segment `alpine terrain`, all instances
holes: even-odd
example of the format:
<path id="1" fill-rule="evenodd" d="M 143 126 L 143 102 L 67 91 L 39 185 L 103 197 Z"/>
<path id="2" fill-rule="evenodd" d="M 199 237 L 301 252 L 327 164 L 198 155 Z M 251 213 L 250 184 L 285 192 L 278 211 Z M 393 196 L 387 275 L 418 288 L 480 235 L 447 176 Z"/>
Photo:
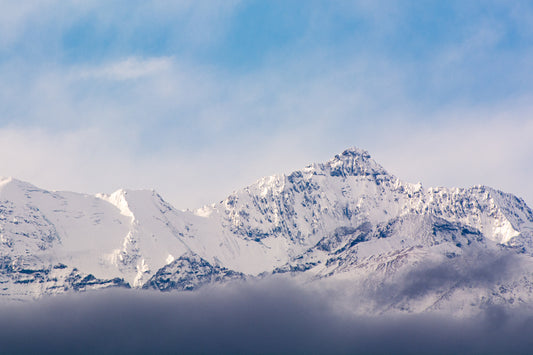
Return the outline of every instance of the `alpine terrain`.
<path id="1" fill-rule="evenodd" d="M 153 190 L 119 190 L 110 195 L 91 195 L 43 190 L 28 183 L 9 178 L 0 180 L 0 292 L 5 299 L 29 299 L 51 294 L 114 287 L 162 290 L 191 290 L 214 283 L 245 282 L 272 277 L 288 278 L 307 286 L 335 291 L 338 296 L 366 301 L 351 302 L 351 307 L 358 312 L 423 312 L 428 310 L 466 312 L 494 304 L 510 306 L 533 304 L 533 213 L 521 198 L 484 186 L 465 188 L 424 188 L 419 184 L 407 183 L 390 174 L 363 150 L 352 148 L 323 163 L 316 163 L 286 175 L 269 176 L 233 193 L 224 200 L 193 211 L 181 211 L 174 208 Z"/>

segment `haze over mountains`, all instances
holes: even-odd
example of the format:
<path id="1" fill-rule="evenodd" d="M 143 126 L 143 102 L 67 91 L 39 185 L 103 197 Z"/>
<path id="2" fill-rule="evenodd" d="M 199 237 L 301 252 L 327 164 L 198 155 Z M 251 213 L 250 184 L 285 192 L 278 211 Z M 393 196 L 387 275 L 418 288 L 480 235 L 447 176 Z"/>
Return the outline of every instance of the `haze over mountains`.
<path id="1" fill-rule="evenodd" d="M 91 195 L 43 190 L 28 183 L 9 178 L 0 181 L 0 292 L 5 299 L 29 299 L 51 294 L 111 287 L 168 290 L 192 290 L 210 284 L 249 282 L 266 278 L 287 277 L 310 288 L 318 286 L 340 293 L 363 295 L 367 302 L 350 305 L 355 312 L 371 313 L 443 311 L 465 314 L 493 304 L 511 307 L 530 304 L 533 294 L 533 212 L 521 198 L 484 186 L 465 188 L 424 188 L 419 184 L 407 183 L 390 174 L 363 150 L 352 147 L 324 163 L 315 163 L 293 173 L 262 178 L 252 185 L 234 192 L 223 201 L 192 211 L 181 211 L 174 208 L 153 190 L 119 190 L 110 195 Z"/>

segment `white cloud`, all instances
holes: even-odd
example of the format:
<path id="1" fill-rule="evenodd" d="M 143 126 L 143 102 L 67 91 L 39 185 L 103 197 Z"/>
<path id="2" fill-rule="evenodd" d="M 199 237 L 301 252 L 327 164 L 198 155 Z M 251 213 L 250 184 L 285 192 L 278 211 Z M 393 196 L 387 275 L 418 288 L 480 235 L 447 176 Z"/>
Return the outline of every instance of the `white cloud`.
<path id="1" fill-rule="evenodd" d="M 11 44 L 22 35 L 30 19 L 37 15 L 48 5 L 53 1 L 28 1 L 6 0 L 2 0 L 0 3 L 0 46 L 5 46 Z"/>
<path id="2" fill-rule="evenodd" d="M 322 122 L 299 128 L 293 128 L 270 135 L 268 140 L 219 144 L 207 149 L 189 150 L 173 146 L 153 154 L 137 154 L 135 145 L 139 138 L 137 131 L 119 130 L 108 130 L 102 127 L 59 133 L 33 129 L 0 129 L 0 149 L 3 153 L 0 162 L 0 175 L 11 175 L 45 188 L 93 193 L 100 192 L 111 192 L 119 188 L 154 188 L 178 208 L 193 208 L 204 204 L 218 201 L 235 189 L 243 187 L 264 175 L 287 172 L 300 168 L 314 161 L 323 161 L 351 145 L 358 145 L 369 150 L 372 155 L 390 171 L 404 180 L 414 182 L 421 181 L 426 187 L 439 185 L 452 186 L 490 185 L 518 195 L 533 205 L 533 189 L 531 184 L 533 153 L 533 124 L 527 106 L 510 111 L 501 108 L 485 115 L 486 119 L 481 123 L 474 118 L 479 112 L 457 113 L 462 120 L 449 120 L 438 127 L 428 124 L 397 124 L 387 127 L 366 128 L 360 132 L 354 131 L 350 138 L 324 137 L 331 133 L 331 127 Z"/>
<path id="3" fill-rule="evenodd" d="M 100 67 L 95 67 L 84 69 L 79 69 L 77 76 L 81 79 L 97 79 L 120 80 L 137 79 L 149 76 L 157 75 L 169 70 L 172 65 L 172 59 L 168 57 L 142 58 L 130 57 L 119 61 L 111 63 L 107 63 Z"/>

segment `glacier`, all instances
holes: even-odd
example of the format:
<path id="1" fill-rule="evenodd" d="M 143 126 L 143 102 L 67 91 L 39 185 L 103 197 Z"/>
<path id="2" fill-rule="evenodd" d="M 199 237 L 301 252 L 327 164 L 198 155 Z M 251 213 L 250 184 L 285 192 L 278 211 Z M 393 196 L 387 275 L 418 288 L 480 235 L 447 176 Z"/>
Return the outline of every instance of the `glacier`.
<path id="1" fill-rule="evenodd" d="M 119 190 L 111 194 L 92 195 L 69 192 L 44 190 L 29 183 L 10 178 L 0 179 L 0 294 L 7 299 L 35 299 L 48 295 L 113 287 L 180 291 L 193 290 L 203 286 L 279 277 L 289 278 L 310 288 L 328 289 L 349 300 L 350 295 L 364 296 L 368 301 L 350 305 L 351 309 L 362 313 L 421 312 L 432 310 L 464 314 L 492 304 L 503 304 L 510 307 L 533 304 L 533 212 L 522 199 L 486 186 L 463 188 L 425 188 L 420 184 L 407 183 L 389 173 L 364 150 L 351 147 L 324 163 L 315 163 L 295 172 L 266 177 L 249 186 L 234 192 L 222 201 L 195 210 L 179 211 L 153 190 Z"/>

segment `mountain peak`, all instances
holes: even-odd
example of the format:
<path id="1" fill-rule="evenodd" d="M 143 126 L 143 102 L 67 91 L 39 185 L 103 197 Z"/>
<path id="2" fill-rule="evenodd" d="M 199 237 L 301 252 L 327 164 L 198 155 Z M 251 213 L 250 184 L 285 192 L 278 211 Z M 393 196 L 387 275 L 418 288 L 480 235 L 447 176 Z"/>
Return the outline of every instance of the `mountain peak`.
<path id="1" fill-rule="evenodd" d="M 340 154 L 343 156 L 360 156 L 370 158 L 370 154 L 369 153 L 367 150 L 356 147 L 351 147 L 346 149 Z"/>
<path id="2" fill-rule="evenodd" d="M 30 191 L 41 191 L 43 190 L 27 182 L 23 181 L 10 177 L 0 177 L 0 194 L 4 199 L 15 198 L 15 196 L 24 196 Z"/>
<path id="3" fill-rule="evenodd" d="M 134 218 L 135 212 L 132 208 L 142 206 L 150 206 L 154 204 L 154 201 L 163 201 L 161 196 L 153 189 L 142 189 L 138 190 L 126 189 L 120 189 L 109 195 L 105 194 L 97 194 L 96 197 L 100 198 L 110 203 L 119 209 L 122 215 Z"/>
<path id="4" fill-rule="evenodd" d="M 366 176 L 370 175 L 374 176 L 381 175 L 389 175 L 385 169 L 374 160 L 371 157 L 368 151 L 355 147 L 351 147 L 336 155 L 325 164 L 325 167 L 328 168 L 331 176 Z"/>

